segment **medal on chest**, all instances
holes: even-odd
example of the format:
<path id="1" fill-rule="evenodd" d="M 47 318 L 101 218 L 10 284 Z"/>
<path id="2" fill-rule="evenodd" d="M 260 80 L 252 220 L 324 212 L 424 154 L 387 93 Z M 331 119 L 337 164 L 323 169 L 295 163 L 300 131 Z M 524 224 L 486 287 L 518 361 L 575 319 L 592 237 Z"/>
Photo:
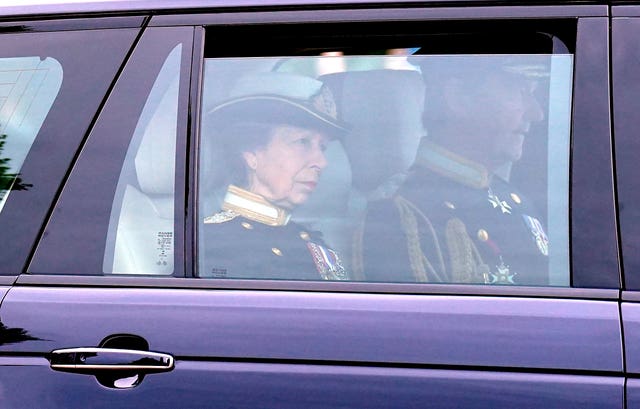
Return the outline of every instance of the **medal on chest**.
<path id="1" fill-rule="evenodd" d="M 315 265 L 322 279 L 327 280 L 346 280 L 348 279 L 345 268 L 342 265 L 339 257 L 336 252 L 319 244 L 310 241 L 306 243 L 309 252 L 310 252 Z"/>
<path id="2" fill-rule="evenodd" d="M 493 192 L 489 187 L 488 192 L 488 200 L 494 209 L 499 208 L 500 212 L 504 214 L 511 214 L 511 207 L 506 201 L 502 200 L 496 195 Z"/>
<path id="3" fill-rule="evenodd" d="M 549 241 L 547 236 L 542 225 L 539 220 L 533 217 L 526 215 L 522 215 L 522 216 L 534 239 L 539 251 L 545 256 L 548 256 L 549 248 Z"/>
<path id="4" fill-rule="evenodd" d="M 487 284 L 515 284 L 514 278 L 517 273 L 511 273 L 509 266 L 505 264 L 501 257 L 499 257 L 499 262 L 494 272 L 490 272 L 488 276 L 488 280 Z"/>

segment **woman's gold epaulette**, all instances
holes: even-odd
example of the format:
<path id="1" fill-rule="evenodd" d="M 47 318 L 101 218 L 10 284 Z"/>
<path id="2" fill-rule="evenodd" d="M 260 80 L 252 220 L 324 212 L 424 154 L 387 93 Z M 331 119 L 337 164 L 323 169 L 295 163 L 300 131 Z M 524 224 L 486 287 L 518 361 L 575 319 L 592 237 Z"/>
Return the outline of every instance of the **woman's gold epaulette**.
<path id="1" fill-rule="evenodd" d="M 218 224 L 230 221 L 238 217 L 237 213 L 231 210 L 223 210 L 213 215 L 209 216 L 204 219 L 204 224 Z"/>

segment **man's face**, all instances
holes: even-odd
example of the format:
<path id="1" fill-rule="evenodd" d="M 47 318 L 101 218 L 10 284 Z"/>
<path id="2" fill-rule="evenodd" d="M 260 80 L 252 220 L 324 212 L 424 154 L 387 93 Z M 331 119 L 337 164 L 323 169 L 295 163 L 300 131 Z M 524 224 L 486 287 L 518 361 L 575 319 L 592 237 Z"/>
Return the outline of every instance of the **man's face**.
<path id="1" fill-rule="evenodd" d="M 495 168 L 507 163 L 519 160 L 522 155 L 524 139 L 532 124 L 543 119 L 543 112 L 534 94 L 536 83 L 519 75 L 501 72 L 489 75 L 478 84 L 469 94 L 467 109 L 461 113 L 461 120 L 466 122 L 469 149 L 476 149 L 480 160 L 488 166 Z"/>
<path id="2" fill-rule="evenodd" d="M 292 126 L 283 125 L 275 128 L 267 145 L 253 151 L 244 153 L 244 158 L 249 169 L 249 190 L 262 196 L 271 202 L 284 208 L 290 209 L 305 202 L 316 187 L 322 170 L 326 167 L 327 163 L 324 152 L 329 141 L 326 135 L 318 131 Z"/>

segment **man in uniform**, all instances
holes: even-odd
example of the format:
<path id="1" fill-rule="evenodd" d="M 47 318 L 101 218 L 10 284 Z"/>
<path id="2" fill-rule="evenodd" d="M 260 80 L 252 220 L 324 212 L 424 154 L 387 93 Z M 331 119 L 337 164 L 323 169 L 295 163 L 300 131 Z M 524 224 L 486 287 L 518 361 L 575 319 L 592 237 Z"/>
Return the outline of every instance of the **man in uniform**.
<path id="1" fill-rule="evenodd" d="M 416 158 L 406 182 L 391 199 L 371 203 L 360 237 L 363 272 L 367 280 L 393 282 L 431 282 L 542 285 L 548 284 L 548 261 L 549 245 L 542 218 L 529 200 L 508 181 L 511 164 L 521 158 L 524 139 L 532 124 L 543 119 L 543 112 L 533 93 L 537 76 L 542 75 L 542 67 L 525 60 L 526 56 L 468 56 L 426 57 L 421 66 L 427 89 L 423 119 L 427 134 L 421 141 Z"/>

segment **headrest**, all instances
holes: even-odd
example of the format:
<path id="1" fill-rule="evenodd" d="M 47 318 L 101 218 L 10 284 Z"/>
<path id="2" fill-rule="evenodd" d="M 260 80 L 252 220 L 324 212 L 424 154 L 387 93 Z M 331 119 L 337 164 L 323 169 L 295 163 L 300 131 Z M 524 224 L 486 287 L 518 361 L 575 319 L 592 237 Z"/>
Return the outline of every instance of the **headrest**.
<path id="1" fill-rule="evenodd" d="M 169 195 L 174 193 L 176 141 L 177 121 L 177 107 L 179 80 L 177 75 L 169 84 L 152 116 L 147 123 L 135 160 L 135 167 L 140 188 L 145 194 L 162 195 Z"/>
<path id="2" fill-rule="evenodd" d="M 342 110 L 342 118 L 352 127 L 349 137 L 344 139 L 343 143 L 351 164 L 354 187 L 364 191 L 369 191 L 378 187 L 389 178 L 400 172 L 404 172 L 413 162 L 419 141 L 424 133 L 421 117 L 424 99 L 424 84 L 420 72 L 412 70 L 377 69 L 379 70 L 344 72 L 329 74 L 320 78 L 332 89 Z"/>

